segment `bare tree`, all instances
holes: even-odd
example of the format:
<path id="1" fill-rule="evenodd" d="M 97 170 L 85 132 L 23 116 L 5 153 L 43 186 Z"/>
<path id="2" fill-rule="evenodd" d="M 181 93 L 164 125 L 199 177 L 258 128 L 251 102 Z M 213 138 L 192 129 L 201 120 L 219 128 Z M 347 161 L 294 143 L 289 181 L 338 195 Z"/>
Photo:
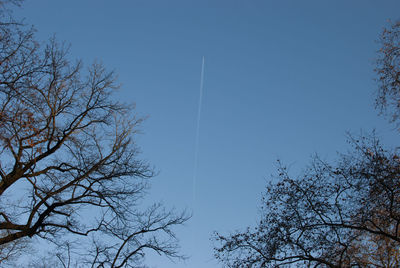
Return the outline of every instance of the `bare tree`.
<path id="1" fill-rule="evenodd" d="M 260 220 L 256 227 L 227 235 L 215 233 L 214 238 L 216 242 L 215 255 L 226 267 L 289 267 L 293 266 L 318 267 L 399 267 L 400 255 L 400 157 L 398 149 L 390 151 L 383 148 L 374 134 L 371 138 L 349 139 L 354 148 L 350 153 L 341 155 L 339 161 L 332 165 L 321 160 L 316 157 L 302 175 L 292 178 L 284 166 L 278 165 L 279 174 L 274 183 L 270 183 L 263 196 Z M 390 115 L 391 122 L 398 123 L 400 112 L 400 23 L 396 22 L 383 31 L 380 41 L 382 47 L 379 51 L 379 56 L 376 69 L 379 85 L 376 103 L 381 112 Z"/>
<path id="2" fill-rule="evenodd" d="M 379 56 L 377 62 L 377 66 L 375 70 L 378 75 L 378 79 L 379 87 L 377 92 L 376 105 L 381 112 L 390 116 L 391 122 L 397 122 L 400 115 L 400 21 L 391 24 L 383 30 L 379 40 L 381 47 L 379 51 Z"/>
<path id="3" fill-rule="evenodd" d="M 384 260 L 376 259 L 385 252 L 389 261 L 394 262 L 400 248 L 400 175 L 400 161 L 397 153 L 384 150 L 375 138 L 352 141 L 355 148 L 353 152 L 342 156 L 335 165 L 330 165 L 316 157 L 302 176 L 292 178 L 285 167 L 280 166 L 277 182 L 268 186 L 262 201 L 262 214 L 260 222 L 255 228 L 225 236 L 216 233 L 215 238 L 219 244 L 215 249 L 216 257 L 228 267 L 288 267 L 293 264 L 316 267 L 348 267 L 352 266 L 363 267 L 392 267 L 384 265 Z"/>
<path id="4" fill-rule="evenodd" d="M 69 258 L 79 258 L 86 263 L 90 262 L 97 267 L 128 267 L 142 262 L 145 250 L 152 250 L 170 257 L 180 257 L 177 251 L 177 240 L 171 228 L 188 220 L 187 214 L 177 214 L 172 211 L 166 211 L 158 204 L 142 212 L 137 203 L 142 198 L 147 187 L 147 180 L 155 174 L 146 162 L 138 159 L 139 150 L 132 139 L 143 119 L 134 116 L 133 107 L 122 104 L 114 99 L 112 94 L 118 88 L 113 71 L 108 73 L 101 64 L 95 63 L 85 71 L 80 61 L 72 63 L 68 59 L 68 49 L 53 38 L 44 48 L 34 38 L 34 31 L 10 19 L 9 13 L 3 11 L 0 26 L 0 145 L 0 263 L 12 253 L 21 253 L 21 242 L 36 238 L 51 242 L 56 246 L 71 245 L 67 250 Z M 91 251 L 87 252 L 87 243 L 91 244 Z M 68 262 L 63 262 L 64 267 L 69 267 Z M 82 248 L 73 252 L 72 247 Z"/>

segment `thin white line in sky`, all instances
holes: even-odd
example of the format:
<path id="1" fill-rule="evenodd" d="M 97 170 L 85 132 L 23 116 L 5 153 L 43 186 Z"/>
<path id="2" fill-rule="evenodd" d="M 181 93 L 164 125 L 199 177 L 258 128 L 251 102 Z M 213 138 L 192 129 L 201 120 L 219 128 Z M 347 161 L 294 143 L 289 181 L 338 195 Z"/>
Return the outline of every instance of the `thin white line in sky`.
<path id="1" fill-rule="evenodd" d="M 198 168 L 198 159 L 199 149 L 200 123 L 201 117 L 202 101 L 203 95 L 204 75 L 205 62 L 205 58 L 203 55 L 202 60 L 201 70 L 200 85 L 200 89 L 198 105 L 197 122 L 196 132 L 195 143 L 194 167 L 193 174 L 193 201 L 195 201 L 196 193 L 197 172 Z"/>

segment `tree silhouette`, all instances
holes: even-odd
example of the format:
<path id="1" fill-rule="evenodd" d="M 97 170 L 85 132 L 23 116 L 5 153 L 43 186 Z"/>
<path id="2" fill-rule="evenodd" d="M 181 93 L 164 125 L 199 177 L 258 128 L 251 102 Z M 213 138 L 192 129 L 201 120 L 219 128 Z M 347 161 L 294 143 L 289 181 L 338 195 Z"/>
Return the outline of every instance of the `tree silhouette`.
<path id="1" fill-rule="evenodd" d="M 256 227 L 227 235 L 216 233 L 213 238 L 216 242 L 215 257 L 227 267 L 289 267 L 293 266 L 318 267 L 399 267 L 400 239 L 400 155 L 397 148 L 392 150 L 384 149 L 374 134 L 369 137 L 361 137 L 357 139 L 350 137 L 349 141 L 353 148 L 351 152 L 341 155 L 336 163 L 330 164 L 315 157 L 304 173 L 296 177 L 291 176 L 285 167 L 279 163 L 277 181 L 268 185 L 262 200 L 261 218 Z M 381 112 L 390 115 L 390 120 L 398 125 L 400 111 L 400 23 L 392 23 L 389 28 L 384 30 L 380 40 L 381 47 L 376 69 L 379 85 L 376 103 Z"/>
<path id="2" fill-rule="evenodd" d="M 68 59 L 68 48 L 53 38 L 44 47 L 34 39 L 34 30 L 12 19 L 11 13 L 5 9 L 8 0 L 1 3 L 0 40 L 0 146 L 0 264 L 19 254 L 28 252 L 23 250 L 29 241 L 47 241 L 56 246 L 58 263 L 68 267 L 72 261 L 103 267 L 130 267 L 142 263 L 145 251 L 152 250 L 170 257 L 179 257 L 177 240 L 171 228 L 188 220 L 187 214 L 167 211 L 158 203 L 145 210 L 137 205 L 147 187 L 147 180 L 155 174 L 147 163 L 138 158 L 139 150 L 133 139 L 143 118 L 136 117 L 133 107 L 116 101 L 113 94 L 118 87 L 114 72 L 107 72 L 101 64 L 95 63 L 85 70 L 80 61 L 72 62 Z"/>
<path id="3" fill-rule="evenodd" d="M 348 267 L 352 266 L 365 267 L 374 264 L 385 265 L 376 258 L 385 252 L 389 254 L 387 259 L 392 262 L 397 260 L 397 254 L 400 249 L 400 235 L 399 231 L 400 221 L 400 165 L 398 153 L 384 150 L 374 137 L 351 141 L 355 149 L 350 153 L 342 156 L 336 164 L 331 165 L 315 157 L 303 175 L 292 178 L 284 166 L 279 166 L 278 182 L 268 185 L 262 201 L 262 214 L 260 222 L 255 228 L 225 236 L 217 233 L 214 237 L 220 245 L 215 248 L 216 257 L 228 267 L 269 267 L 284 266 L 296 263 L 312 266 L 333 267 Z"/>
<path id="4" fill-rule="evenodd" d="M 400 21 L 391 24 L 383 30 L 379 40 L 381 47 L 379 51 L 379 56 L 377 60 L 377 66 L 375 70 L 378 75 L 377 80 L 379 84 L 376 101 L 376 106 L 382 113 L 390 116 L 390 122 L 398 122 L 400 114 Z"/>

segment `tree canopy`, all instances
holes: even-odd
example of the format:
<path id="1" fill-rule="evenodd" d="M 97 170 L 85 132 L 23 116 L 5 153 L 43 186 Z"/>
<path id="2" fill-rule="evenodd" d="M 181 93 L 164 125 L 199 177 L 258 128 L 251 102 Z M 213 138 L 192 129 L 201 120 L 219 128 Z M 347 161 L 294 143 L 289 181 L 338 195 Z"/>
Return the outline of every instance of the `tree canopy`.
<path id="1" fill-rule="evenodd" d="M 217 234 L 216 239 L 223 244 L 216 251 L 217 257 L 229 267 L 272 267 L 298 263 L 306 263 L 313 266 L 322 265 L 328 267 L 344 267 L 355 266 L 366 267 L 370 265 L 384 266 L 388 263 L 399 263 L 395 254 L 399 248 L 400 202 L 399 178 L 400 163 L 398 153 L 385 150 L 374 137 L 351 141 L 355 149 L 351 153 L 342 155 L 337 163 L 331 165 L 316 157 L 303 175 L 293 178 L 284 166 L 280 166 L 277 182 L 268 186 L 262 201 L 262 216 L 257 228 L 227 236 Z M 375 256 L 383 256 L 383 251 L 389 251 L 386 260 L 376 260 Z"/>
<path id="2" fill-rule="evenodd" d="M 4 265 L 21 255 L 29 255 L 26 249 L 32 241 L 52 245 L 55 251 L 52 268 L 57 265 L 67 267 L 83 264 L 104 267 L 136 267 L 142 263 L 147 249 L 169 257 L 180 257 L 177 241 L 172 228 L 185 222 L 188 218 L 188 214 L 165 210 L 161 204 L 156 204 L 144 210 L 138 205 L 148 186 L 147 180 L 155 175 L 147 162 L 139 158 L 139 151 L 134 139 L 142 121 L 135 113 L 132 105 L 126 105 L 116 100 L 114 93 L 118 87 L 115 73 L 107 71 L 103 65 L 97 62 L 84 69 L 82 61 L 71 61 L 67 46 L 53 38 L 44 45 L 35 39 L 34 30 L 13 19 L 11 14 L 6 8 L 9 3 L 20 3 L 20 1 L 2 1 L 0 17 L 0 128 L 0 264 Z M 45 264 L 35 263 L 36 267 Z"/>
<path id="3" fill-rule="evenodd" d="M 382 146 L 375 134 L 358 137 L 348 137 L 353 150 L 345 154 L 341 154 L 336 162 L 330 163 L 315 157 L 303 173 L 297 176 L 292 176 L 285 166 L 279 162 L 278 175 L 267 187 L 262 200 L 260 221 L 255 227 L 225 235 L 216 232 L 213 238 L 216 242 L 215 251 L 216 258 L 227 267 L 289 267 L 293 266 L 316 267 L 396 267 L 400 266 L 400 156 L 398 148 L 388 149 Z M 379 85 L 376 103 L 381 112 L 390 116 L 390 121 L 398 124 L 400 107 L 400 56 L 400 23 L 396 22 L 383 31 L 380 41 L 381 47 L 376 69 Z"/>
<path id="4" fill-rule="evenodd" d="M 384 29 L 378 41 L 381 47 L 378 52 L 377 66 L 375 70 L 377 74 L 377 79 L 379 86 L 377 91 L 376 106 L 382 113 L 391 117 L 389 118 L 392 122 L 396 122 L 399 120 L 400 110 L 400 21 L 396 21 Z"/>

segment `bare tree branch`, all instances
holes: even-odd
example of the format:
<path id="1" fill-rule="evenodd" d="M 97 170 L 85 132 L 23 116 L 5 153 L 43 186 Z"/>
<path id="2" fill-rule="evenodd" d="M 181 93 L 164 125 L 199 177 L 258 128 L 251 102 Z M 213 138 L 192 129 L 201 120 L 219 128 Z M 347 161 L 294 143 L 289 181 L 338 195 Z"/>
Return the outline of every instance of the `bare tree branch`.
<path id="1" fill-rule="evenodd" d="M 22 249 L 20 241 L 28 241 L 32 238 L 43 239 L 60 246 L 61 252 L 55 261 L 66 268 L 79 259 L 101 266 L 107 264 L 112 267 L 125 267 L 142 262 L 145 250 L 149 249 L 169 257 L 180 258 L 177 241 L 171 227 L 185 223 L 189 216 L 165 211 L 158 204 L 143 213 L 136 202 L 142 198 L 148 186 L 146 181 L 155 175 L 147 162 L 138 158 L 139 150 L 134 142 L 134 136 L 137 132 L 143 119 L 136 116 L 132 106 L 123 104 L 115 100 L 113 94 L 119 87 L 116 81 L 114 72 L 109 72 L 97 61 L 85 70 L 80 61 L 74 63 L 69 61 L 68 47 L 52 38 L 44 48 L 34 38 L 34 30 L 12 20 L 7 11 L 0 11 L 0 18 L 0 55 L 0 207 L 0 258 L 7 259 L 18 249 Z M 73 249 L 85 245 L 89 249 L 92 242 L 101 240 L 104 235 L 111 244 L 92 244 L 93 254 L 80 255 Z M 79 238 L 79 245 L 71 242 Z M 6 1 L 0 1 L 1 8 Z M 91 261 L 86 256 L 93 256 Z"/>

